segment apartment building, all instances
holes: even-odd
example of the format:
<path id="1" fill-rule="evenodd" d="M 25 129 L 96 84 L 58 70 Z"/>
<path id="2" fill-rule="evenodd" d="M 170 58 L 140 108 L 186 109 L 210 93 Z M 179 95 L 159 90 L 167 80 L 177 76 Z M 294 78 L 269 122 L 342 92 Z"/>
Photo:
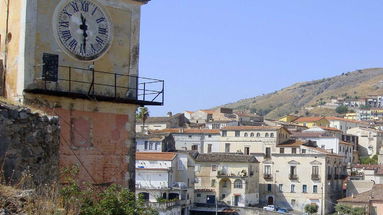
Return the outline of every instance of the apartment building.
<path id="1" fill-rule="evenodd" d="M 142 196 L 148 203 L 152 207 L 159 211 L 160 215 L 188 215 L 193 202 L 194 194 L 195 172 L 195 162 L 193 157 L 188 152 L 136 152 L 136 195 Z"/>
<path id="2" fill-rule="evenodd" d="M 371 157 L 378 154 L 383 142 L 383 132 L 375 129 L 362 127 L 358 127 L 356 128 L 352 128 L 348 130 L 347 129 L 347 134 L 349 134 L 354 135 L 358 137 L 358 150 L 360 157 L 365 157 L 369 156 Z"/>
<path id="3" fill-rule="evenodd" d="M 145 125 L 143 125 L 142 121 L 137 121 L 136 124 L 136 132 L 146 132 L 152 130 L 161 130 L 169 128 L 175 128 L 184 127 L 188 122 L 184 114 L 177 114 L 173 115 L 170 111 L 167 116 L 163 117 L 148 117 L 145 122 Z"/>
<path id="4" fill-rule="evenodd" d="M 197 151 L 200 153 L 204 153 L 206 148 L 205 146 L 209 144 L 214 143 L 220 142 L 220 130 L 216 129 L 196 129 L 178 128 L 173 129 L 165 129 L 151 132 L 159 134 L 170 133 L 173 137 L 175 142 L 175 146 L 176 150 L 187 151 Z"/>
<path id="5" fill-rule="evenodd" d="M 245 207 L 258 205 L 259 201 L 259 163 L 254 156 L 240 154 L 220 153 L 211 153 L 209 154 L 200 154 L 195 158 L 196 162 L 196 176 L 197 182 L 195 185 L 195 203 L 202 205 L 207 204 L 215 204 L 215 201 L 223 202 L 230 206 Z"/>
<path id="6" fill-rule="evenodd" d="M 279 126 L 231 126 L 220 129 L 220 137 L 217 138 L 217 141 L 212 141 L 204 145 L 204 151 L 207 153 L 215 152 L 234 153 L 242 153 L 246 155 L 253 154 L 261 154 L 270 153 L 275 147 L 277 143 L 281 143 L 289 139 L 290 133 L 287 129 Z"/>
<path id="7" fill-rule="evenodd" d="M 260 194 L 260 200 L 261 204 L 274 204 L 289 209 L 303 212 L 306 204 L 316 204 L 320 207 L 318 214 L 328 214 L 334 210 L 333 204 L 338 199 L 342 197 L 342 184 L 347 175 L 346 168 L 343 157 L 312 145 L 312 142 L 306 142 L 294 140 L 277 145 L 278 151 L 273 153 L 261 161 Z"/>
<path id="8" fill-rule="evenodd" d="M 325 117 L 300 117 L 291 122 L 304 126 L 307 126 L 308 128 L 315 127 L 329 127 L 330 123 Z"/>
<path id="9" fill-rule="evenodd" d="M 172 135 L 168 133 L 160 134 L 153 133 L 149 134 L 141 133 L 137 133 L 136 136 L 136 151 L 139 152 L 170 152 L 175 151 L 175 143 L 174 139 Z"/>
<path id="10" fill-rule="evenodd" d="M 345 133 L 349 129 L 357 127 L 367 127 L 368 125 L 368 123 L 362 121 L 346 119 L 345 118 L 333 117 L 324 117 L 330 122 L 329 127 L 330 127 L 338 129 Z"/>

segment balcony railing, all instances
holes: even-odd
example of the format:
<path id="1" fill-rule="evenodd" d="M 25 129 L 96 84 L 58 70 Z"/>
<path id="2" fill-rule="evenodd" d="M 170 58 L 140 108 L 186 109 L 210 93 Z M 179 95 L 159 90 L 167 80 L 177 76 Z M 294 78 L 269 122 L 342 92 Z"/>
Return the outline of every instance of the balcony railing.
<path id="1" fill-rule="evenodd" d="M 103 101 L 108 101 L 122 103 L 130 103 L 142 105 L 163 105 L 164 101 L 164 81 L 162 80 L 140 77 L 133 75 L 118 73 L 114 73 L 103 71 L 98 71 L 91 68 L 88 69 L 68 66 L 56 66 L 56 69 L 47 70 L 45 67 L 42 72 L 42 78 L 35 79 L 34 83 L 27 87 L 26 92 L 70 97 L 76 98 L 91 99 Z"/>
<path id="2" fill-rule="evenodd" d="M 340 179 L 339 175 L 335 174 L 337 175 L 334 175 L 334 178 L 335 180 Z"/>
<path id="3" fill-rule="evenodd" d="M 332 179 L 332 175 L 328 175 L 327 179 L 330 180 Z"/>
<path id="4" fill-rule="evenodd" d="M 273 178 L 272 174 L 264 174 L 264 179 L 267 180 L 271 180 Z"/>
<path id="5" fill-rule="evenodd" d="M 292 180 L 297 180 L 298 178 L 299 177 L 295 174 L 289 174 L 289 179 Z"/>
<path id="6" fill-rule="evenodd" d="M 320 180 L 320 176 L 317 174 L 312 174 L 311 176 L 312 180 Z"/>

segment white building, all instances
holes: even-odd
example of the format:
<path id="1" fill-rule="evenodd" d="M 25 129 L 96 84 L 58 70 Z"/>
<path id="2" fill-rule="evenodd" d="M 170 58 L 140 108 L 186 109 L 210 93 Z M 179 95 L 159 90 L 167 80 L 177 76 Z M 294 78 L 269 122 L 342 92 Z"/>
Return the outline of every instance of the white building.
<path id="1" fill-rule="evenodd" d="M 371 157 L 378 154 L 381 147 L 383 143 L 383 132 L 378 130 L 377 130 L 370 128 L 359 127 L 355 128 L 352 128 L 348 130 L 347 129 L 347 134 L 358 136 L 358 149 L 360 157 L 365 157 L 369 156 Z"/>
<path id="2" fill-rule="evenodd" d="M 195 162 L 188 152 L 138 152 L 136 155 L 136 194 L 142 196 L 148 203 L 152 207 L 159 211 L 160 215 L 188 215 L 194 198 L 195 169 Z"/>
<path id="3" fill-rule="evenodd" d="M 330 127 L 338 129 L 346 133 L 347 130 L 352 128 L 359 127 L 368 126 L 368 123 L 362 121 L 346 119 L 345 118 L 333 117 L 326 117 L 326 118 L 330 123 Z"/>
<path id="4" fill-rule="evenodd" d="M 136 136 L 136 151 L 139 152 L 170 152 L 175 151 L 175 144 L 173 136 L 170 134 L 159 134 L 153 133 L 155 134 L 149 134 L 137 133 Z"/>

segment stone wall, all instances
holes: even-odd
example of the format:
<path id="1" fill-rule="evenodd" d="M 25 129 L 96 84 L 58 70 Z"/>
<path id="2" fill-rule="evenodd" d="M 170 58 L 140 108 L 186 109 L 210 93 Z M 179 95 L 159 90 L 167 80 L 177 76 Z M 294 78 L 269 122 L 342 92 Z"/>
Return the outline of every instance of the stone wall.
<path id="1" fill-rule="evenodd" d="M 0 170 L 3 171 L 1 175 L 7 184 L 18 184 L 25 174 L 30 173 L 31 185 L 49 184 L 52 182 L 57 181 L 59 172 L 59 141 L 60 133 L 58 118 L 45 115 L 38 113 L 33 113 L 30 109 L 8 104 L 0 100 Z"/>

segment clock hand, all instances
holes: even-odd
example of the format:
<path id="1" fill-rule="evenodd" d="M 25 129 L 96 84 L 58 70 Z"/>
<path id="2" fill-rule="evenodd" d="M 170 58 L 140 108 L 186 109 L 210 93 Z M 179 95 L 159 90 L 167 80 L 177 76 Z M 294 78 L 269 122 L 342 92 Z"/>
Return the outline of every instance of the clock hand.
<path id="1" fill-rule="evenodd" d="M 81 18 L 82 24 L 80 25 L 80 29 L 83 30 L 83 40 L 84 48 L 83 46 L 84 52 L 85 53 L 86 51 L 86 39 L 88 36 L 86 32 L 88 28 L 87 24 L 86 26 L 86 21 L 85 17 L 81 14 Z"/>

